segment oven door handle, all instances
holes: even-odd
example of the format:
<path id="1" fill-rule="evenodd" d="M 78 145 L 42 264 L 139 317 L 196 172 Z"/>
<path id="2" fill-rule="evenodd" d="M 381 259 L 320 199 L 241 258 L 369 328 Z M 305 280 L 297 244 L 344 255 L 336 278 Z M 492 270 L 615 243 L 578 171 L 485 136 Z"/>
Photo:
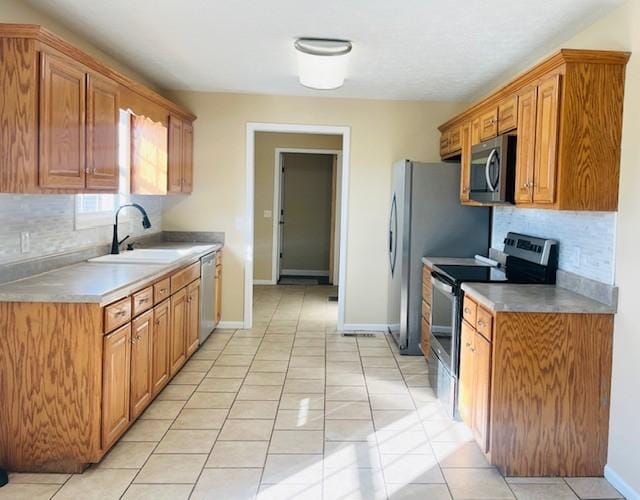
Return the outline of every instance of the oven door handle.
<path id="1" fill-rule="evenodd" d="M 434 287 L 443 292 L 450 295 L 453 295 L 453 288 L 449 285 L 432 276 L 431 282 L 433 287 Z"/>
<path id="2" fill-rule="evenodd" d="M 485 175 L 487 184 L 491 192 L 495 192 L 497 188 L 497 184 L 498 183 L 494 184 L 491 178 L 490 171 L 491 164 L 495 155 L 497 154 L 497 149 L 493 148 L 488 157 L 486 162 L 485 169 Z"/>

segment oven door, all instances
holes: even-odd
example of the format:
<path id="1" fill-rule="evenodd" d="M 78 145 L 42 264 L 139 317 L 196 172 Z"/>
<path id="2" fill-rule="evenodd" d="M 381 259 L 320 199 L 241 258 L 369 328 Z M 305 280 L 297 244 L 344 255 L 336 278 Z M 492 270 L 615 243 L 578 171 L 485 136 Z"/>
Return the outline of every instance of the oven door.
<path id="1" fill-rule="evenodd" d="M 438 398 L 445 406 L 449 414 L 454 418 L 457 414 L 457 374 L 458 358 L 457 353 L 459 341 L 457 316 L 459 310 L 457 297 L 451 284 L 443 281 L 434 275 L 431 280 L 432 284 L 431 330 L 430 339 L 431 352 L 429 354 L 429 376 L 431 385 L 434 389 Z"/>
<path id="2" fill-rule="evenodd" d="M 472 146 L 470 170 L 470 199 L 484 203 L 506 203 L 507 171 L 507 158 L 508 136 L 503 135 L 476 145 Z"/>

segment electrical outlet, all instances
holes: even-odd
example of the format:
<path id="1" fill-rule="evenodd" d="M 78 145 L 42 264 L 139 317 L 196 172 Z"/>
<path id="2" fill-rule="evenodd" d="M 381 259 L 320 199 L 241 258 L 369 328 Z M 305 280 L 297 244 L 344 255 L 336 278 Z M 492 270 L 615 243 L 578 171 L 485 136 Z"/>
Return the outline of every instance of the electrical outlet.
<path id="1" fill-rule="evenodd" d="M 21 251 L 22 253 L 26 253 L 30 251 L 30 233 L 28 232 L 21 232 L 20 235 L 20 239 Z"/>
<path id="2" fill-rule="evenodd" d="M 263 213 L 263 217 L 266 218 L 272 218 L 272 211 L 270 210 L 264 210 Z"/>

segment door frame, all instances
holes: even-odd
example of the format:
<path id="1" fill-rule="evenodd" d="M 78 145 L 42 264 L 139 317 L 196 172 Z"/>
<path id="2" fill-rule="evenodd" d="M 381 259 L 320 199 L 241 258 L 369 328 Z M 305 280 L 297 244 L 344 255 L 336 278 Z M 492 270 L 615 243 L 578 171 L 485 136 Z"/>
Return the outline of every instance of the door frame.
<path id="1" fill-rule="evenodd" d="M 254 265 L 253 258 L 254 248 L 255 164 L 255 133 L 261 132 L 298 133 L 334 135 L 342 135 L 342 148 L 340 204 L 341 208 L 340 218 L 338 296 L 338 317 L 337 326 L 340 331 L 344 329 L 346 303 L 347 239 L 348 229 L 350 145 L 350 136 L 351 128 L 347 126 L 315 125 L 272 123 L 248 122 L 246 126 L 246 136 L 245 165 L 246 173 L 244 226 L 245 230 L 243 327 L 251 328 L 253 321 L 253 271 Z"/>
<path id="2" fill-rule="evenodd" d="M 281 244 L 280 237 L 280 212 L 283 200 L 282 197 L 283 193 L 281 189 L 282 185 L 282 153 L 289 153 L 315 154 L 328 155 L 333 155 L 337 156 L 337 166 L 336 176 L 340 176 L 342 168 L 341 169 L 342 150 L 326 149 L 296 148 L 275 148 L 274 176 L 273 220 L 272 272 L 271 273 L 271 284 L 277 284 L 280 270 L 280 261 L 279 256 Z M 339 230 L 341 221 L 336 220 L 336 224 L 334 230 L 334 253 L 339 255 L 339 245 L 335 245 L 335 243 L 339 243 L 340 239 Z M 335 283 L 337 282 L 336 277 L 339 277 L 338 261 L 334 259 L 334 268 L 329 270 L 331 280 Z M 332 211 L 336 210 L 340 206 L 337 193 L 335 206 L 330 207 Z"/>

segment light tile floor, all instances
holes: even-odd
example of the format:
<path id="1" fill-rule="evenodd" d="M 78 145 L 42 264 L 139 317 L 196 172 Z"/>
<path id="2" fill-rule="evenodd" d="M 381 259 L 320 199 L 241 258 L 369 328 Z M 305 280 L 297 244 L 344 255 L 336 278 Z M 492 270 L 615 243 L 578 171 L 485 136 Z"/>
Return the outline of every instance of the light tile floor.
<path id="1" fill-rule="evenodd" d="M 228 499 L 427 499 L 474 498 L 497 499 L 532 499 L 621 498 L 604 478 L 504 478 L 488 464 L 464 425 L 447 419 L 428 384 L 426 362 L 420 357 L 400 357 L 389 338 L 382 335 L 354 338 L 336 334 L 337 305 L 326 298 L 336 290 L 327 286 L 256 287 L 254 313 L 255 325 L 251 330 L 217 331 L 205 343 L 101 463 L 79 475 L 51 474 L 12 474 L 10 485 L 0 489 L 0 499 Z"/>

